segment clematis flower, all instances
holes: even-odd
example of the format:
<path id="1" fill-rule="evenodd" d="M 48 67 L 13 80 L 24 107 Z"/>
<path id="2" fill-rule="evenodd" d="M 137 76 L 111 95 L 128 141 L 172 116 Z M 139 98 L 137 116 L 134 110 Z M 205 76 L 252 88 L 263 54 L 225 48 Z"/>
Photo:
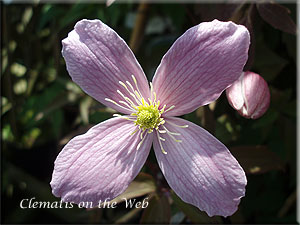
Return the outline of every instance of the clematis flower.
<path id="1" fill-rule="evenodd" d="M 55 162 L 51 185 L 54 195 L 66 202 L 92 202 L 94 206 L 105 199 L 112 200 L 123 192 L 137 175 L 147 159 L 152 143 L 158 163 L 169 185 L 183 201 L 194 205 L 200 209 L 206 211 L 209 216 L 216 215 L 228 216 L 236 211 L 241 198 L 245 193 L 246 177 L 242 168 L 226 147 L 208 132 L 197 125 L 181 118 L 175 117 L 192 112 L 200 106 L 207 104 L 217 99 L 224 90 L 239 78 L 247 58 L 249 43 L 249 33 L 245 27 L 231 22 L 221 22 L 217 20 L 202 23 L 187 30 L 172 46 L 162 59 L 149 86 L 145 75 L 134 55 L 125 42 L 117 33 L 99 20 L 81 20 L 62 42 L 63 46 L 62 52 L 70 76 L 85 92 L 103 104 L 120 112 L 125 115 L 115 114 L 113 118 L 94 126 L 86 133 L 70 140 L 59 154 Z"/>
<path id="2" fill-rule="evenodd" d="M 233 108 L 237 110 L 239 114 L 246 118 L 256 119 L 262 116 L 266 112 L 269 107 L 270 101 L 270 94 L 269 90 L 268 85 L 264 79 L 260 75 L 253 72 L 248 71 L 242 73 L 241 77 L 229 87 L 226 91 L 226 95 L 229 103 Z"/>

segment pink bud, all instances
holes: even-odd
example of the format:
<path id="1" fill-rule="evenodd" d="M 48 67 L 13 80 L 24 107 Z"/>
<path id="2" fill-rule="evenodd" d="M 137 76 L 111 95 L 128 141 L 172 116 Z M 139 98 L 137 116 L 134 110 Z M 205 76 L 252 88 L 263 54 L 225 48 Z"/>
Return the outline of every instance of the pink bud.
<path id="1" fill-rule="evenodd" d="M 259 75 L 253 72 L 247 71 L 248 72 L 243 72 L 242 76 L 227 89 L 226 93 L 228 101 L 232 107 L 238 111 L 240 115 L 244 116 L 246 118 L 256 119 L 262 116 L 267 110 L 269 106 L 270 102 L 270 94 L 268 86 L 265 80 Z"/>
<path id="2" fill-rule="evenodd" d="M 116 1 L 114 0 L 106 0 L 106 6 L 108 7 L 114 3 Z"/>

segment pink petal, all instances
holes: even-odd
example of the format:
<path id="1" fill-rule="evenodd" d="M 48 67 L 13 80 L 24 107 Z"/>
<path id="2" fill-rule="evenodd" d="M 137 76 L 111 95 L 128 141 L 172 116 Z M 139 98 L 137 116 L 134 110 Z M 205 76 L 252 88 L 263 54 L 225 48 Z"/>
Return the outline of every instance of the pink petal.
<path id="1" fill-rule="evenodd" d="M 244 78 L 243 87 L 244 85 L 245 98 L 248 104 L 247 114 L 253 119 L 255 119 L 261 116 L 265 113 L 269 106 L 270 100 L 270 94 L 268 86 L 265 80 L 259 75 L 255 73 L 251 72 L 246 72 Z"/>
<path id="2" fill-rule="evenodd" d="M 228 88 L 226 89 L 226 93 L 228 100 L 229 104 L 237 110 L 240 110 L 243 106 L 245 102 L 242 94 L 242 82 L 241 82 L 243 75 L 241 77 Z"/>
<path id="3" fill-rule="evenodd" d="M 162 105 L 175 106 L 175 108 L 164 114 L 170 116 L 176 116 L 192 112 L 200 106 L 208 104 L 217 99 L 224 90 L 240 77 L 243 67 L 247 61 L 250 39 L 248 30 L 244 26 L 235 24 L 231 22 L 221 22 L 216 20 L 202 23 L 188 30 L 180 37 L 176 41 L 163 58 L 157 70 L 153 79 L 153 83 L 154 89 Z"/>
<path id="4" fill-rule="evenodd" d="M 239 112 L 243 116 L 247 118 L 256 119 L 262 116 L 267 110 L 269 106 L 270 102 L 270 94 L 269 90 L 268 85 L 264 79 L 259 75 L 253 72 L 247 71 L 232 85 L 226 91 L 227 98 L 231 106 Z"/>
<path id="5" fill-rule="evenodd" d="M 188 121 L 178 118 L 170 117 L 165 120 L 180 125 L 188 125 L 188 128 L 181 128 L 171 125 L 166 122 L 166 127 L 169 131 L 180 133 L 180 136 L 174 136 L 178 139 L 182 140 L 182 143 L 178 143 L 173 140 L 166 134 L 160 134 L 165 140 L 162 144 L 167 154 L 163 154 L 159 146 L 158 139 L 154 137 L 154 149 L 160 167 L 169 185 L 183 201 L 194 205 L 201 210 L 206 211 L 209 216 L 218 215 L 227 216 L 231 215 L 236 211 L 241 198 L 245 195 L 245 186 L 247 182 L 245 174 L 242 168 L 226 147 L 208 132 L 200 127 Z"/>
<path id="6" fill-rule="evenodd" d="M 131 76 L 134 75 L 138 83 L 142 95 L 147 99 L 149 96 L 149 88 L 147 80 L 143 71 L 136 59 L 134 55 L 125 42 L 116 32 L 99 20 L 82 20 L 77 22 L 74 30 L 70 32 L 67 38 L 62 41 L 63 46 L 62 53 L 65 59 L 68 71 L 74 82 L 75 82 L 88 94 L 100 102 L 121 112 L 125 113 L 129 113 L 130 111 L 119 107 L 112 103 L 105 100 L 106 97 L 117 102 L 124 99 L 116 92 L 119 90 L 133 100 L 124 87 L 119 84 L 119 81 L 125 82 L 129 81 L 133 86 L 134 84 Z"/>
<path id="7" fill-rule="evenodd" d="M 140 141 L 139 132 L 134 135 L 130 135 L 136 128 L 132 122 L 119 118 L 112 118 L 93 127 L 85 134 L 75 137 L 65 146 L 56 159 L 51 184 L 53 194 L 58 197 L 62 197 L 62 200 L 66 202 L 73 202 L 77 204 L 80 202 L 92 202 L 94 207 L 98 205 L 99 200 L 104 201 L 106 199 L 110 200 L 116 197 L 122 193 L 136 176 L 144 164 L 149 153 L 153 138 L 152 134 L 148 134 L 138 151 L 137 146 Z"/>

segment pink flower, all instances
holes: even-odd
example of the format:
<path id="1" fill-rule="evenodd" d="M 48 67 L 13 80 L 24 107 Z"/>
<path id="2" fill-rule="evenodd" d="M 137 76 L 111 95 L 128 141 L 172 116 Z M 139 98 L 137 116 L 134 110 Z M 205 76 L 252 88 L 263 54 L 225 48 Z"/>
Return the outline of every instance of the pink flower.
<path id="1" fill-rule="evenodd" d="M 259 75 L 252 72 L 248 71 L 242 73 L 241 77 L 229 87 L 226 91 L 228 101 L 233 108 L 237 110 L 239 114 L 246 118 L 256 119 L 262 116 L 267 110 L 269 106 L 270 102 L 270 94 L 268 86 L 265 80 Z"/>
<path id="2" fill-rule="evenodd" d="M 111 200 L 121 194 L 138 174 L 145 162 L 153 144 L 158 163 L 169 185 L 183 201 L 194 205 L 207 212 L 209 216 L 216 215 L 228 216 L 236 211 L 241 197 L 245 195 L 246 176 L 240 165 L 225 146 L 204 129 L 188 121 L 176 117 L 193 111 L 199 107 L 216 100 L 225 89 L 238 79 L 246 62 L 249 43 L 249 33 L 245 27 L 229 22 L 214 21 L 202 23 L 188 30 L 178 39 L 164 56 L 149 86 L 143 71 L 132 52 L 122 38 L 114 31 L 99 20 L 83 20 L 78 22 L 63 43 L 62 53 L 66 61 L 67 69 L 73 80 L 88 94 L 103 104 L 127 115 L 114 114 L 115 118 L 110 119 L 95 126 L 86 133 L 74 138 L 65 146 L 56 159 L 51 185 L 54 195 L 60 197 L 65 201 L 77 203 L 84 201 L 93 202 L 95 207 L 100 200 Z"/>

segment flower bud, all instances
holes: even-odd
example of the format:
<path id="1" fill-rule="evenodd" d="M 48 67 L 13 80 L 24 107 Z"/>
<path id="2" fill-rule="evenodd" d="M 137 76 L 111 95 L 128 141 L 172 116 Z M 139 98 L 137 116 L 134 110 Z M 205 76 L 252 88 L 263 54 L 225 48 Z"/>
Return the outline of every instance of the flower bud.
<path id="1" fill-rule="evenodd" d="M 270 94 L 268 86 L 265 80 L 259 75 L 252 72 L 248 71 L 242 73 L 241 77 L 229 87 L 226 91 L 228 101 L 233 108 L 237 110 L 239 114 L 246 118 L 256 119 L 262 116 L 267 110 L 269 106 L 270 102 Z"/>

